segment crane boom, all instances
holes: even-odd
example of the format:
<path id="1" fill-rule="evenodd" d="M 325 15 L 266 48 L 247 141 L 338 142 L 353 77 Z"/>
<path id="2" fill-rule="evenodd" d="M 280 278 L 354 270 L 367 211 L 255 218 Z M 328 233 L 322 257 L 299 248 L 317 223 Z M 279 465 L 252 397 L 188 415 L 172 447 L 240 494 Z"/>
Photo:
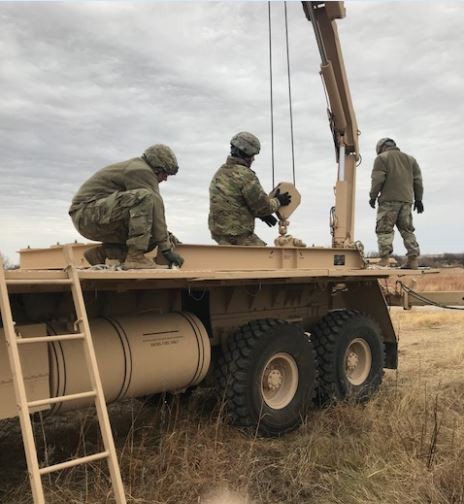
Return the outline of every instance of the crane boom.
<path id="1" fill-rule="evenodd" d="M 329 102 L 330 107 L 328 111 L 330 127 L 332 132 L 338 165 L 338 173 L 335 191 L 336 199 L 332 225 L 333 247 L 352 247 L 354 242 L 355 185 L 356 179 L 356 163 L 360 159 L 358 139 L 359 132 L 352 102 L 335 19 L 345 18 L 346 10 L 342 1 L 302 1 L 303 7 L 306 17 L 312 24 L 321 58 L 321 74 Z"/>

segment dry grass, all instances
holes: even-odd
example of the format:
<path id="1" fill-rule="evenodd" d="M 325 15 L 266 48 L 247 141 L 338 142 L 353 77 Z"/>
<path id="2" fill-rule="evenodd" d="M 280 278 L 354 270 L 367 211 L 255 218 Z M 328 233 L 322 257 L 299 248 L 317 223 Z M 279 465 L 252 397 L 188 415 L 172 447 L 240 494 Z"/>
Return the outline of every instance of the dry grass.
<path id="1" fill-rule="evenodd" d="M 396 280 L 399 280 L 408 286 L 418 291 L 464 291 L 464 268 L 444 268 L 440 269 L 434 269 L 422 271 L 416 275 L 401 275 L 400 273 L 391 277 L 387 282 L 389 289 L 394 290 Z"/>
<path id="2" fill-rule="evenodd" d="M 464 313 L 435 310 L 415 310 L 408 312 L 394 309 L 392 317 L 400 336 L 400 367 L 398 371 L 388 371 L 380 393 L 366 405 L 343 404 L 311 412 L 303 426 L 296 432 L 279 439 L 251 438 L 221 422 L 220 408 L 211 392 L 196 393 L 187 404 L 174 403 L 171 407 L 151 407 L 135 401 L 110 408 L 121 461 L 122 472 L 129 503 L 271 504 L 275 503 L 360 504 L 464 504 L 464 379 L 463 375 L 464 339 Z M 89 468 L 79 468 L 44 479 L 49 503 L 112 503 L 102 464 Z M 95 423 L 92 414 L 45 420 L 45 429 L 50 432 L 47 451 L 51 463 L 98 448 Z M 0 457 L 0 501 L 4 504 L 23 504 L 31 502 L 19 433 L 13 430 L 3 439 Z"/>

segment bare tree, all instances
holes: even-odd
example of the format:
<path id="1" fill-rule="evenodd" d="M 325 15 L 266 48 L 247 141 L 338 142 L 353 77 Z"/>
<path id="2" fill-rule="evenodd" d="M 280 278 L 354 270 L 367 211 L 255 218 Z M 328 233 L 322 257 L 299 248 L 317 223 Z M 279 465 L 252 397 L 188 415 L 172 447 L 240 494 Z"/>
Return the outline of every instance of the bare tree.
<path id="1" fill-rule="evenodd" d="M 0 258 L 2 261 L 4 270 L 5 269 L 12 269 L 14 266 L 11 262 L 6 256 L 7 255 L 3 254 L 0 250 Z"/>

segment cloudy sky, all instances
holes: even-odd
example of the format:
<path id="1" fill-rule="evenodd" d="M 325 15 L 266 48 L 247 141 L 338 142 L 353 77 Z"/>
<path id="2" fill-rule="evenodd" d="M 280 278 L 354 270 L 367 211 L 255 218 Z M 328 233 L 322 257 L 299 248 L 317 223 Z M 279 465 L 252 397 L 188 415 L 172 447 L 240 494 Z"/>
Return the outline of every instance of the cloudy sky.
<path id="1" fill-rule="evenodd" d="M 97 169 L 141 154 L 148 145 L 165 142 L 177 153 L 181 171 L 161 186 L 169 228 L 185 243 L 212 243 L 207 229 L 208 187 L 212 175 L 227 156 L 230 137 L 239 130 L 250 130 L 262 140 L 262 149 L 253 166 L 266 190 L 271 190 L 271 136 L 269 104 L 268 2 L 0 2 L 0 181 L 0 251 L 13 261 L 17 261 L 16 251 L 24 246 L 41 247 L 80 239 L 67 214 L 69 202 L 81 183 Z M 463 252 L 463 138 L 460 128 L 464 114 L 464 3 L 458 2 L 346 2 L 347 18 L 337 22 L 358 122 L 363 161 L 357 173 L 356 236 L 370 252 L 376 250 L 374 211 L 367 205 L 375 142 L 381 137 L 393 136 L 400 148 L 416 157 L 423 171 L 425 213 L 414 218 L 422 253 Z M 296 184 L 304 200 L 292 218 L 291 232 L 309 244 L 330 245 L 329 216 L 337 170 L 326 115 L 326 105 L 319 74 L 320 62 L 312 27 L 305 17 L 300 2 L 288 2 L 288 12 L 295 141 Z M 276 181 L 292 179 L 283 4 L 272 1 L 276 167 Z M 258 221 L 256 232 L 270 244 L 277 233 Z M 395 237 L 395 253 L 405 252 L 399 236 Z"/>

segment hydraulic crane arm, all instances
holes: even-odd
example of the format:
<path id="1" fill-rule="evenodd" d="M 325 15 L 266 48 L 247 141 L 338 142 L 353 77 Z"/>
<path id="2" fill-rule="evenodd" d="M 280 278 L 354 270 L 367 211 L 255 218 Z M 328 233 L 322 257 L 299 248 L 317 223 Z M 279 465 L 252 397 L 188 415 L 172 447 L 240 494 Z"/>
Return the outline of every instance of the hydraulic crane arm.
<path id="1" fill-rule="evenodd" d="M 336 199 L 332 225 L 333 247 L 353 247 L 354 237 L 355 187 L 356 164 L 359 159 L 358 130 L 357 123 L 353 107 L 335 20 L 345 17 L 346 10 L 343 2 L 333 1 L 319 2 L 302 1 L 303 8 L 307 18 L 312 24 L 321 58 L 321 73 L 328 98 L 330 106 L 328 113 L 336 151 L 336 159 L 338 163 L 338 175 L 335 190 Z"/>

